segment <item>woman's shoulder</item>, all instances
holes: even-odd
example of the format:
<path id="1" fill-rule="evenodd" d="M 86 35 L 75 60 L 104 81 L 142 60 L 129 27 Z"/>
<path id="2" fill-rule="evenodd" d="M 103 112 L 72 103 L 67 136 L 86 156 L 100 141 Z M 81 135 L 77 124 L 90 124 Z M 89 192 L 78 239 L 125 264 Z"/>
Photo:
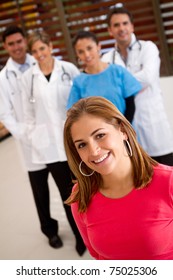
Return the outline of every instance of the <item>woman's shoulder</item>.
<path id="1" fill-rule="evenodd" d="M 76 70 L 74 71 L 79 72 L 79 70 L 76 66 L 76 65 L 71 62 L 66 61 L 62 60 L 57 59 L 59 58 L 54 57 L 56 64 L 63 68 L 64 68 L 64 70 L 72 71 Z"/>
<path id="2" fill-rule="evenodd" d="M 39 71 L 38 64 L 36 63 L 32 65 L 22 74 L 22 79 L 24 80 L 28 79 L 28 77 L 32 76 L 32 75 L 37 73 Z M 27 81 L 30 82 L 30 80 Z"/>
<path id="3" fill-rule="evenodd" d="M 62 60 L 58 60 L 56 57 L 56 61 L 61 65 L 65 67 L 65 66 L 70 67 L 75 67 L 76 69 L 76 66 L 71 62 L 66 61 Z"/>
<path id="4" fill-rule="evenodd" d="M 109 64 L 109 67 L 107 69 L 112 72 L 116 72 L 115 71 L 119 73 L 126 72 L 127 72 L 126 68 L 123 67 L 123 66 L 116 64 Z"/>
<path id="5" fill-rule="evenodd" d="M 74 83 L 78 84 L 79 88 L 82 84 L 83 85 L 84 82 L 88 80 L 89 77 L 88 76 L 86 73 L 80 72 L 79 75 L 76 76 L 73 81 Z"/>
<path id="6" fill-rule="evenodd" d="M 162 164 L 158 163 L 160 164 L 157 164 L 157 165 L 153 167 L 154 171 L 154 172 L 159 173 L 163 173 L 164 172 L 169 173 L 173 172 L 173 166 L 170 166 Z"/>
<path id="7" fill-rule="evenodd" d="M 161 181 L 159 182 L 163 182 L 165 180 L 170 180 L 172 176 L 173 179 L 173 166 L 169 166 L 161 164 L 157 164 L 159 165 L 153 167 L 154 171 L 154 173 L 153 178 L 159 180 Z"/>

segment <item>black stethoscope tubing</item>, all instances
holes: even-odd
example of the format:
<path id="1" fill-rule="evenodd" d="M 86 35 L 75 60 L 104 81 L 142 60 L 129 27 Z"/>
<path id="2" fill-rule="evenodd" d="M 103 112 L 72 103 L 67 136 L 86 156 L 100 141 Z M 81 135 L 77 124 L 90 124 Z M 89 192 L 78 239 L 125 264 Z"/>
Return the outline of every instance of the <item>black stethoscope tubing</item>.
<path id="1" fill-rule="evenodd" d="M 63 73 L 61 75 L 61 79 L 63 82 L 67 80 L 68 82 L 69 80 L 70 85 L 72 85 L 72 81 L 71 77 L 69 73 L 64 70 L 66 69 L 62 66 L 61 65 Z M 35 103 L 36 99 L 35 101 L 33 89 L 34 85 L 34 74 L 32 74 L 31 81 L 31 92 L 29 100 L 30 103 Z M 8 81 L 10 85 L 10 88 L 13 89 L 13 87 L 10 81 L 10 79 L 8 73 L 9 72 L 6 68 L 6 78 Z M 15 71 L 10 71 L 15 77 L 16 79 L 17 77 L 17 73 L 16 75 Z M 13 95 L 15 94 L 13 90 L 11 94 Z"/>
<path id="2" fill-rule="evenodd" d="M 67 71 L 66 73 L 65 69 L 63 65 L 61 66 L 63 71 L 63 72 L 61 76 L 61 80 L 63 81 L 68 80 L 72 86 L 72 80 L 70 75 Z"/>
<path id="3" fill-rule="evenodd" d="M 13 91 L 13 87 L 9 77 L 8 72 L 9 72 L 7 68 L 5 71 L 6 79 L 8 80 L 10 87 L 12 96 L 13 95 L 16 93 Z M 14 75 L 15 78 L 17 78 L 17 75 L 14 70 L 9 71 Z"/>

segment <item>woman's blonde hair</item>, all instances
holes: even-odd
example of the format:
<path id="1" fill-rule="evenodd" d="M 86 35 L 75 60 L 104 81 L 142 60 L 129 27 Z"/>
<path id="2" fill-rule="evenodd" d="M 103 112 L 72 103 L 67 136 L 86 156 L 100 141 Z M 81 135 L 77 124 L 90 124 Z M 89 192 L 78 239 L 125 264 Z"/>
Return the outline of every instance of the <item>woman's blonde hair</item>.
<path id="1" fill-rule="evenodd" d="M 49 46 L 51 42 L 51 40 L 49 34 L 48 35 L 45 31 L 41 30 L 35 30 L 31 32 L 27 37 L 27 41 L 28 49 L 31 54 L 32 50 L 32 47 L 35 42 L 40 41 L 44 43 Z"/>
<path id="2" fill-rule="evenodd" d="M 132 149 L 133 154 L 130 158 L 132 163 L 134 184 L 135 188 L 140 188 L 144 187 L 151 181 L 153 173 L 153 166 L 157 164 L 142 148 L 139 144 L 136 139 L 136 134 L 133 128 L 129 122 L 111 102 L 106 99 L 102 97 L 90 97 L 82 99 L 75 103 L 72 108 L 68 110 L 67 117 L 64 128 L 64 143 L 68 161 L 70 168 L 75 176 L 77 180 L 77 184 L 75 190 L 68 199 L 66 203 L 70 204 L 78 200 L 79 208 L 79 212 L 85 212 L 92 196 L 97 192 L 99 187 L 102 183 L 101 175 L 96 172 L 90 177 L 86 177 L 81 174 L 79 170 L 79 166 L 81 159 L 77 151 L 72 139 L 71 132 L 71 128 L 74 123 L 80 119 L 80 117 L 86 114 L 92 115 L 103 119 L 107 123 L 111 124 L 116 127 L 119 126 L 122 132 L 126 133 L 127 137 Z M 85 164 L 82 165 L 82 169 L 85 174 L 91 173 L 91 171 Z"/>

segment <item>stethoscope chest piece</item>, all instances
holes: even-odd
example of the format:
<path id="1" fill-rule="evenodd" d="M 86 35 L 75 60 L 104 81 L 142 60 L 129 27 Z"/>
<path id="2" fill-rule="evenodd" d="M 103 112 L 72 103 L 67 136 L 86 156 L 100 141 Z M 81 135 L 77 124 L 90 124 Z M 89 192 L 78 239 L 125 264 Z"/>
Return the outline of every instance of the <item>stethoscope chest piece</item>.
<path id="1" fill-rule="evenodd" d="M 29 102 L 33 104 L 36 102 L 35 98 L 34 97 L 30 97 Z"/>

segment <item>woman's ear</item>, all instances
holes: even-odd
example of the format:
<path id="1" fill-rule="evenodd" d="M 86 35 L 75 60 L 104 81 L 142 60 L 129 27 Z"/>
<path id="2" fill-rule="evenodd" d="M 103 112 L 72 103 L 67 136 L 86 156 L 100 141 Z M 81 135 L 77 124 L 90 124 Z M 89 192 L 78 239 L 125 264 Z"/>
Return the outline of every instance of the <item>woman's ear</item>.
<path id="1" fill-rule="evenodd" d="M 121 122 L 120 126 L 120 130 L 122 134 L 123 138 L 123 140 L 128 140 L 128 137 L 126 132 L 125 131 L 123 124 Z"/>
<path id="2" fill-rule="evenodd" d="M 53 45 L 51 41 L 49 44 L 49 48 L 50 48 L 52 52 L 53 49 Z"/>
<path id="3" fill-rule="evenodd" d="M 99 53 L 101 50 L 101 44 L 99 42 L 97 46 L 98 48 Z"/>

